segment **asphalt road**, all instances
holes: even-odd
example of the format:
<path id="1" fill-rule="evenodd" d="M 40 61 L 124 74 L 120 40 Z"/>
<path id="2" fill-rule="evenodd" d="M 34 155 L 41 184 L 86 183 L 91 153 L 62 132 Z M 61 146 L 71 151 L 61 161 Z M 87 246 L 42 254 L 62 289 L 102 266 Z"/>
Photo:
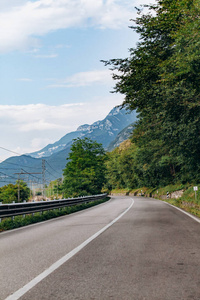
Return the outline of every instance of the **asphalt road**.
<path id="1" fill-rule="evenodd" d="M 92 299 L 101 300 L 113 299 L 126 300 L 183 300 L 200 299 L 200 223 L 174 208 L 160 201 L 149 198 L 135 197 L 113 197 L 111 201 L 84 211 L 40 224 L 0 234 L 0 299 L 19 300 L 71 300 L 75 299 L 88 300 Z"/>

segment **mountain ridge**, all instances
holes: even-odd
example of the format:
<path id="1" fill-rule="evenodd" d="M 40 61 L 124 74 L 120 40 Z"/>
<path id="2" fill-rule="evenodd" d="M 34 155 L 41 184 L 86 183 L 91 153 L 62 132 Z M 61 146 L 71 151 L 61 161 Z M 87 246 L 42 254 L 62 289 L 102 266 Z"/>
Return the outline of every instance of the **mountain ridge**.
<path id="1" fill-rule="evenodd" d="M 116 144 L 115 141 L 116 137 L 120 141 L 127 137 L 123 132 L 125 128 L 135 122 L 137 116 L 135 111 L 130 113 L 124 108 L 114 107 L 103 120 L 97 121 L 90 125 L 88 124 L 84 124 L 78 127 L 77 130 L 66 134 L 60 139 L 54 143 L 48 145 L 38 151 L 32 153 L 19 156 L 13 156 L 0 163 L 0 186 L 5 185 L 5 182 L 12 183 L 19 178 L 16 174 L 20 173 L 20 179 L 24 179 L 26 176 L 33 181 L 38 179 L 41 185 L 44 181 L 47 182 L 62 177 L 63 171 L 67 163 L 66 159 L 70 151 L 71 146 L 73 142 L 73 139 L 86 137 L 101 143 L 107 152 L 108 148 L 110 152 Z M 123 137 L 120 137 L 120 132 L 122 131 Z M 2 169 L 6 169 L 6 171 L 1 172 Z M 34 173 L 40 174 L 42 175 L 34 175 Z M 114 145 L 110 143 L 114 142 Z"/>
<path id="2" fill-rule="evenodd" d="M 88 124 L 80 125 L 77 130 L 66 134 L 59 140 L 52 144 L 46 146 L 40 150 L 29 154 L 31 156 L 37 158 L 48 157 L 52 155 L 69 147 L 72 143 L 73 139 L 87 137 L 92 139 L 96 139 L 99 143 L 102 143 L 103 147 L 107 150 L 111 141 L 117 136 L 117 134 L 136 119 L 136 113 L 134 112 L 127 113 L 127 111 L 125 108 L 115 107 L 109 113 L 106 117 L 102 120 L 97 121 L 90 125 Z"/>

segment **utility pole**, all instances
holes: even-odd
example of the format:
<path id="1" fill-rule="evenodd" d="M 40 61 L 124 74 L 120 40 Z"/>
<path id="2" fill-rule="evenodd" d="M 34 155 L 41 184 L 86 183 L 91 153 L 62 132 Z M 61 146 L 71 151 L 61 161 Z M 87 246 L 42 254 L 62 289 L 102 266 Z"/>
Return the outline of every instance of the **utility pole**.
<path id="1" fill-rule="evenodd" d="M 45 159 L 42 159 L 42 172 L 43 186 L 43 197 L 45 197 L 45 172 L 46 168 L 45 163 Z"/>
<path id="2" fill-rule="evenodd" d="M 20 173 L 18 173 L 18 204 L 20 201 Z"/>
<path id="3" fill-rule="evenodd" d="M 27 174 L 25 175 L 30 174 L 41 174 L 43 173 L 29 172 L 22 172 L 22 171 L 19 173 L 13 173 L 18 175 L 18 204 L 20 201 L 20 175 L 22 175 Z"/>
<path id="4" fill-rule="evenodd" d="M 17 201 L 19 204 L 20 200 L 20 175 L 22 174 L 22 170 L 20 173 L 13 173 L 17 175 L 18 175 L 18 201 Z"/>

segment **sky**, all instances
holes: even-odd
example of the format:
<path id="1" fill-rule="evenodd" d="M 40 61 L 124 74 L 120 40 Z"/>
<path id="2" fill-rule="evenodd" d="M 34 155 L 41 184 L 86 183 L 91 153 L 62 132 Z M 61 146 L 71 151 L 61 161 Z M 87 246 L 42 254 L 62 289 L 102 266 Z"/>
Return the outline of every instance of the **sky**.
<path id="1" fill-rule="evenodd" d="M 114 106 L 119 105 L 123 102 L 123 95 L 111 93 L 115 84 L 112 78 L 111 71 L 100 61 L 116 58 L 124 58 L 129 56 L 129 49 L 136 46 L 138 35 L 128 27 L 133 25 L 132 19 L 136 18 L 136 11 L 135 6 L 139 7 L 143 4 L 153 3 L 155 1 L 143 0 L 0 0 L 0 119 L 0 162 L 9 157 L 18 154 L 30 153 L 41 149 L 50 143 L 54 143 L 67 133 L 76 130 L 80 125 L 91 124 L 96 121 L 104 119 L 109 112 Z"/>

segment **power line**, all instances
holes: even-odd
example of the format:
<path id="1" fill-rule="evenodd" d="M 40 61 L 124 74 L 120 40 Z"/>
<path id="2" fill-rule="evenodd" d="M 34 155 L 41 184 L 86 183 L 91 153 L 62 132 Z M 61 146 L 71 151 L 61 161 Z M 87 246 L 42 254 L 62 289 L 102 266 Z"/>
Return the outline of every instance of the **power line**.
<path id="1" fill-rule="evenodd" d="M 16 180 L 16 177 L 11 176 L 2 172 L 0 172 L 2 174 L 7 178 L 8 178 L 8 177 Z"/>
<path id="2" fill-rule="evenodd" d="M 10 184 L 11 182 L 11 180 L 7 181 L 5 180 L 1 180 L 0 178 L 0 182 Z"/>
<path id="3" fill-rule="evenodd" d="M 46 162 L 53 171 L 60 175 L 60 173 L 53 168 L 48 162 L 47 160 Z"/>
<path id="4" fill-rule="evenodd" d="M 25 174 L 29 175 L 35 178 L 38 182 L 38 184 L 43 184 L 44 187 L 46 181 L 51 182 L 52 179 L 49 178 L 53 177 L 58 180 L 58 176 L 55 174 L 59 174 L 59 178 L 60 177 L 60 173 L 53 168 L 45 159 L 42 159 L 41 164 L 42 162 L 42 166 L 40 167 L 36 167 L 25 165 L 18 164 L 16 163 L 8 162 L 0 160 L 3 164 L 7 164 L 12 166 L 16 166 L 15 168 L 9 167 L 5 168 L 6 167 L 0 167 L 0 169 L 5 170 L 15 171 L 19 170 L 16 167 L 17 167 L 21 169 L 20 174 Z M 17 180 L 18 179 L 14 177 L 7 174 L 5 174 L 3 175 L 7 176 L 7 180 L 9 180 L 9 178 L 15 180 Z M 38 172 L 34 172 L 26 171 L 26 169 L 39 170 L 41 170 L 41 173 Z M 33 175 L 34 174 L 42 174 L 42 179 L 38 177 Z M 49 180 L 45 180 L 48 178 L 45 178 L 45 172 L 49 174 L 48 179 Z M 15 152 L 2 147 L 0 147 L 8 151 L 13 152 Z M 53 172 L 48 171 L 50 167 Z M 20 172 L 16 173 L 14 174 L 19 174 L 19 173 Z M 1 178 L 0 181 L 2 182 Z M 1 173 L 3 174 L 4 173 L 0 172 Z M 23 173 L 22 171 L 23 169 Z"/>
<path id="5" fill-rule="evenodd" d="M 40 172 L 28 172 L 23 169 L 21 170 L 25 172 L 24 173 L 22 172 L 19 174 L 26 174 L 31 176 L 37 179 L 38 180 L 40 180 L 40 178 L 37 178 L 39 177 L 32 175 L 35 174 L 43 174 Z"/>
<path id="6" fill-rule="evenodd" d="M 5 170 L 19 170 L 16 168 L 17 169 L 11 168 L 13 169 L 9 168 L 2 167 L 0 165 L 0 169 Z"/>
<path id="7" fill-rule="evenodd" d="M 15 163 L 7 162 L 0 160 L 2 162 L 7 164 L 14 165 L 25 168 L 38 169 L 41 167 L 32 167 L 25 165 L 27 166 L 17 164 Z M 4 147 L 1 147 L 0 145 L 0 148 L 6 151 L 16 154 L 21 156 L 25 154 L 21 154 L 17 152 L 10 150 Z M 60 173 L 57 171 L 45 160 L 45 163 L 48 164 L 49 167 L 56 173 L 60 176 Z M 49 172 L 51 176 L 56 177 L 54 178 L 58 178 L 56 176 Z"/>
<path id="8" fill-rule="evenodd" d="M 57 176 L 53 175 L 52 173 L 47 170 L 49 169 L 46 169 L 46 173 L 47 172 L 56 179 L 57 179 Z"/>
<path id="9" fill-rule="evenodd" d="M 0 146 L 0 148 L 4 150 L 18 155 L 23 155 L 16 152 L 5 148 Z"/>
<path id="10" fill-rule="evenodd" d="M 17 164 L 15 163 L 7 162 L 0 160 L 2 162 L 7 164 L 14 165 L 21 167 L 28 168 L 33 168 L 33 169 L 37 168 L 37 169 L 41 167 L 32 167 L 25 165 L 27 166 Z M 19 153 L 8 149 L 0 146 L 0 148 L 6 151 L 16 154 L 21 156 L 25 154 L 21 154 Z M 50 168 L 56 173 L 59 175 L 61 174 L 57 171 L 45 160 L 45 164 L 46 162 Z M 53 174 L 49 172 L 53 177 L 57 178 L 57 177 L 53 175 Z"/>
<path id="11" fill-rule="evenodd" d="M 31 167 L 26 165 L 26 166 L 14 163 L 4 161 L 0 160 L 2 163 L 13 165 L 18 166 L 21 168 L 21 167 L 35 169 L 41 169 L 41 167 Z"/>

